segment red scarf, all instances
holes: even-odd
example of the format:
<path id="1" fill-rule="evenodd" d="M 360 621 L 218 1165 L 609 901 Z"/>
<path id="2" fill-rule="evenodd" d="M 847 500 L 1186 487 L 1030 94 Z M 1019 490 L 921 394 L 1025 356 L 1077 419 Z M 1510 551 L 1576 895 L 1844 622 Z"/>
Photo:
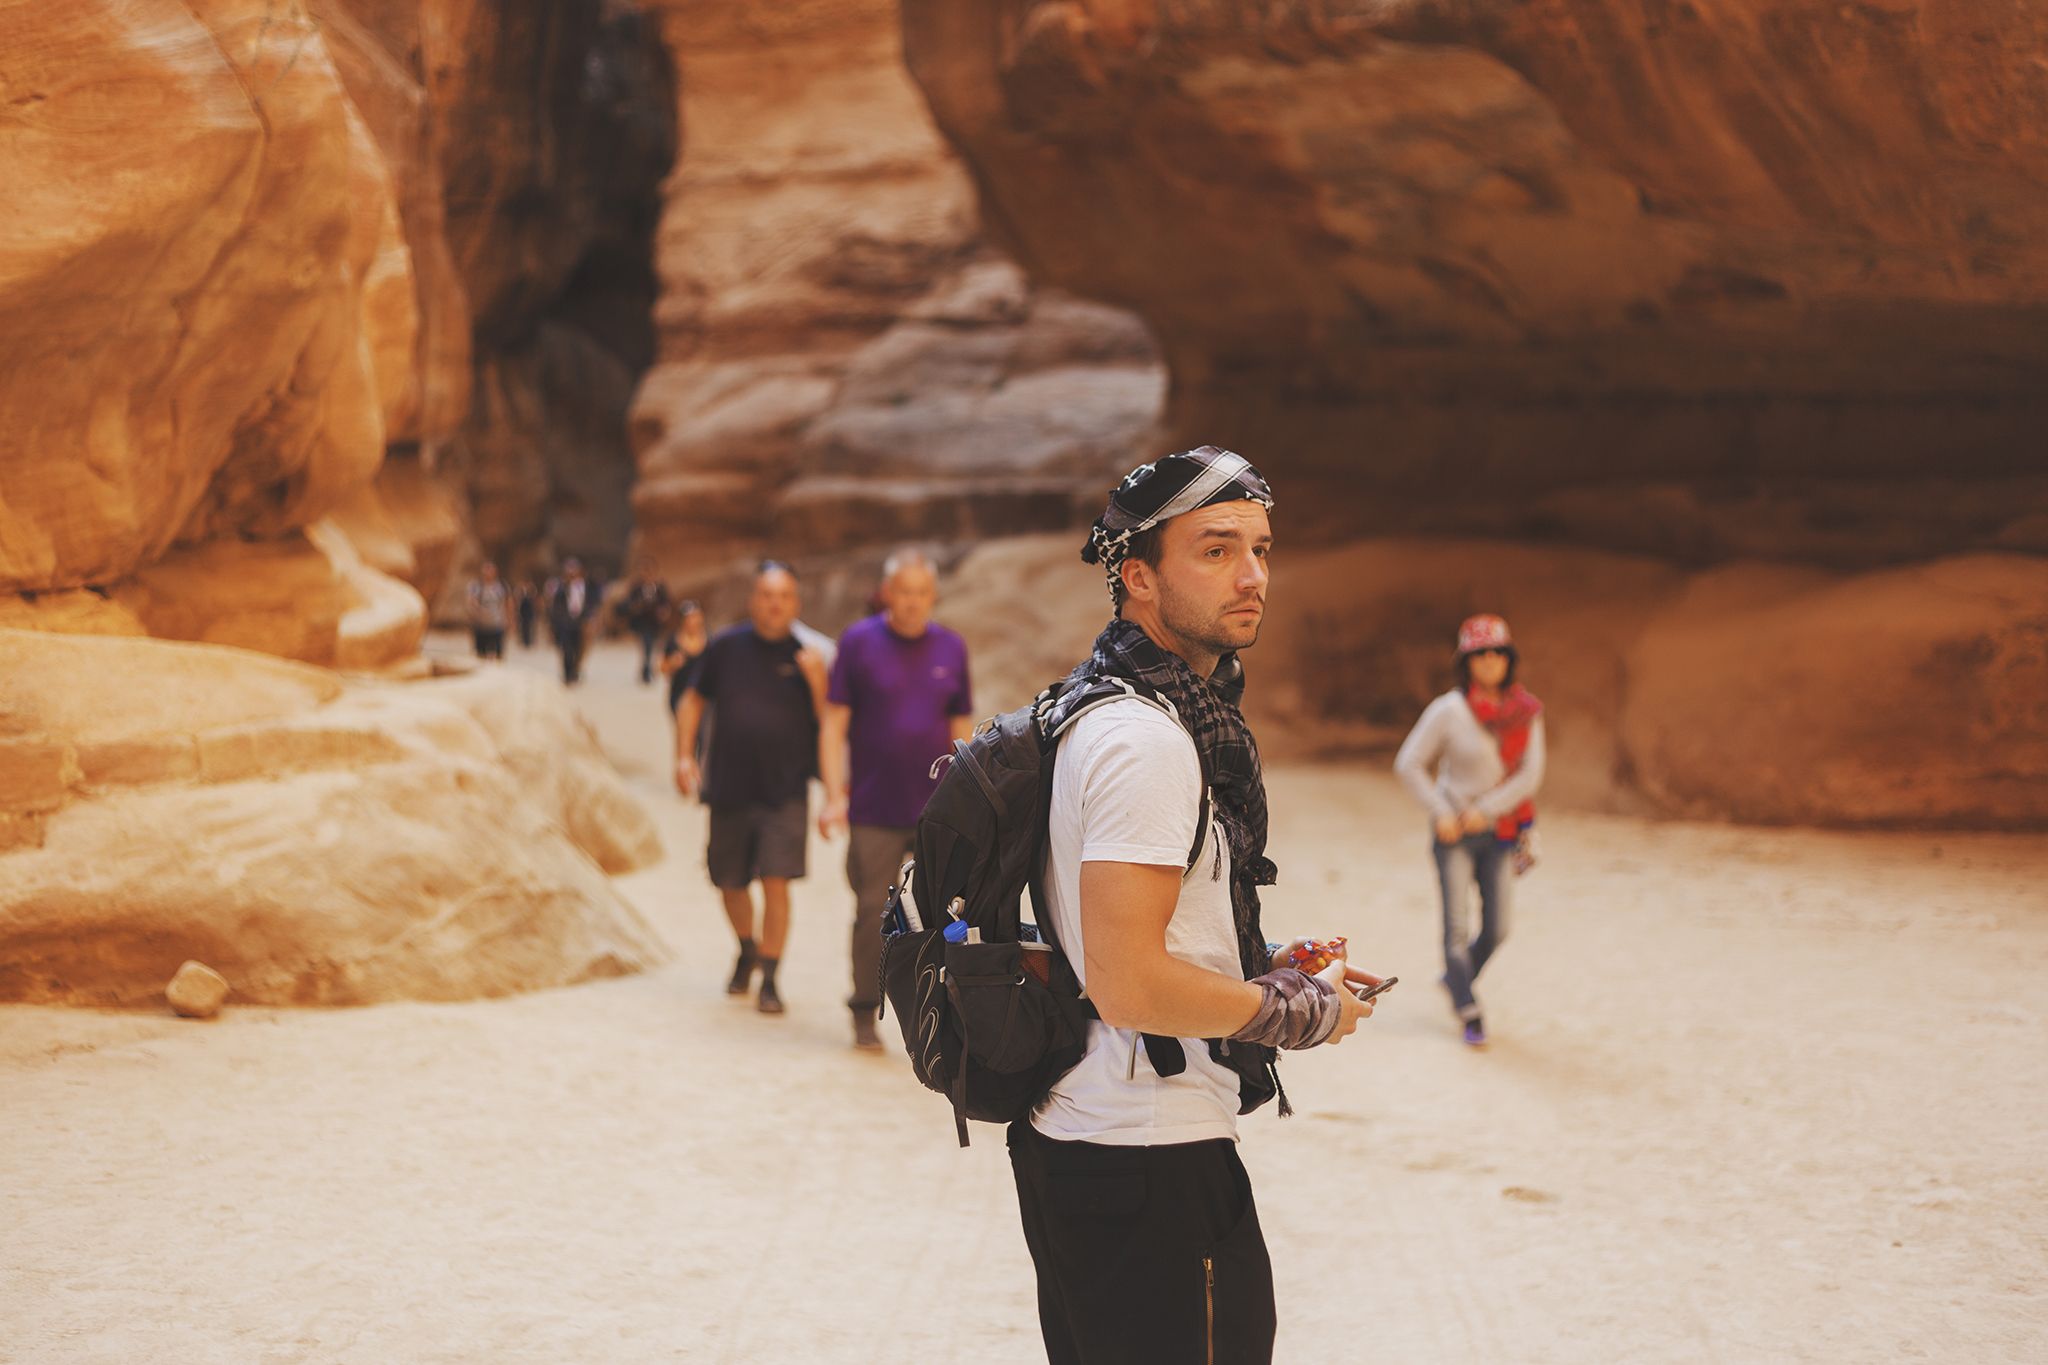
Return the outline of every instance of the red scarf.
<path id="1" fill-rule="evenodd" d="M 1495 737 L 1506 774 L 1511 776 L 1519 769 L 1529 742 L 1532 722 L 1542 714 L 1542 702 L 1519 684 L 1513 684 L 1503 690 L 1497 700 L 1485 700 L 1469 689 L 1465 693 L 1468 705 L 1476 719 Z M 1533 823 L 1535 816 L 1533 801 L 1524 801 L 1518 808 L 1498 822 L 1495 829 L 1496 838 L 1506 841 L 1517 840 L 1523 827 Z"/>

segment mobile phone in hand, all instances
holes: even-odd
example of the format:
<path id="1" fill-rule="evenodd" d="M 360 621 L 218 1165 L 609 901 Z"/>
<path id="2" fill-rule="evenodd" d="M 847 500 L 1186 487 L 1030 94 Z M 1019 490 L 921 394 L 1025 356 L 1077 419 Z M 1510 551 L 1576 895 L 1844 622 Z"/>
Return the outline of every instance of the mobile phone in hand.
<path id="1" fill-rule="evenodd" d="M 1370 1001 L 1396 984 L 1399 978 L 1395 976 L 1389 976 L 1378 983 L 1357 992 L 1356 997 L 1361 1003 Z"/>

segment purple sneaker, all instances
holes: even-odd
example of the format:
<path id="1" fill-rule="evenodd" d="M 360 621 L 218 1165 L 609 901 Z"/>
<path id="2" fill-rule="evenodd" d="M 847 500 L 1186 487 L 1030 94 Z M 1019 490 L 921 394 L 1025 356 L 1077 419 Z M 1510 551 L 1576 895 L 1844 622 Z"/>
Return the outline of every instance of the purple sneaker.
<path id="1" fill-rule="evenodd" d="M 1463 1040 L 1467 1045 L 1476 1049 L 1484 1049 L 1487 1045 L 1487 1038 L 1482 1022 L 1477 1019 L 1466 1021 L 1463 1030 Z"/>

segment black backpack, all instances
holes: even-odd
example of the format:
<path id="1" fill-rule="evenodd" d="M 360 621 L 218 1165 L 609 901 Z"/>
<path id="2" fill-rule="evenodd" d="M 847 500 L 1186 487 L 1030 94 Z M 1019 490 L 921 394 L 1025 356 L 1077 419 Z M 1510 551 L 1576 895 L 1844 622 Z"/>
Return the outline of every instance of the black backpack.
<path id="1" fill-rule="evenodd" d="M 1127 698 L 1143 699 L 1177 716 L 1171 703 L 1140 683 L 1106 679 L 1046 689 L 1029 706 L 989 719 L 933 766 L 944 772 L 918 821 L 912 851 L 886 901 L 881 971 L 886 1008 L 894 1009 L 915 1073 L 922 1083 L 950 1099 L 961 1146 L 968 1146 L 967 1119 L 1007 1123 L 1026 1116 L 1085 1052 L 1088 1021 L 1098 1017 L 1055 938 L 1041 883 L 1057 747 L 1066 730 L 1091 709 Z M 1175 1075 L 1186 1066 L 1179 1040 L 1144 1035 L 1148 1056 L 1160 1075 Z M 1209 825 L 1209 797 L 1205 787 L 1189 867 L 1199 858 Z M 1022 921 L 1021 901 L 1028 888 L 1036 925 Z"/>

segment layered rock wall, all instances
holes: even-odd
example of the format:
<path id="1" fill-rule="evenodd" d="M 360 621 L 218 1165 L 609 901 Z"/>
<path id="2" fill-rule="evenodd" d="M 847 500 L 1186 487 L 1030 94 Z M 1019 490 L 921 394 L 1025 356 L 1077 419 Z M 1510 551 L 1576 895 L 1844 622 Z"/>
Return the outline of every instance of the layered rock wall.
<path id="1" fill-rule="evenodd" d="M 2025 555 L 1973 555 L 1860 574 L 1781 564 L 1735 564 L 1694 572 L 1651 557 L 1476 539 L 1396 538 L 1276 554 L 1265 629 L 1247 656 L 1246 710 L 1268 759 L 1362 758 L 1385 766 L 1427 702 L 1453 685 L 1452 648 L 1457 622 L 1480 609 L 1506 613 L 1519 644 L 1521 676 L 1545 702 L 1551 759 L 1539 807 L 1834 826 L 1928 825 L 2020 829 L 2048 827 L 2048 561 Z M 940 616 L 964 633 L 973 652 L 978 706 L 985 712 L 1023 705 L 1084 653 L 1109 613 L 1099 573 L 1077 561 L 1074 536 L 1036 536 L 977 548 L 945 580 Z"/>
<path id="2" fill-rule="evenodd" d="M 13 199 L 0 290 L 0 594 L 89 589 L 127 597 L 147 629 L 197 639 L 227 639 L 318 663 L 404 657 L 418 648 L 420 604 L 410 633 L 388 630 L 392 595 L 364 573 L 396 575 L 433 597 L 475 540 L 498 558 L 550 560 L 560 546 L 616 561 L 624 553 L 631 472 L 623 421 L 634 378 L 651 354 L 648 249 L 660 178 L 673 158 L 673 101 L 664 54 L 634 7 L 612 0 L 497 6 L 462 0 L 90 0 L 0 9 L 0 86 L 11 112 L 0 164 Z M 290 586 L 249 584 L 239 576 L 245 552 L 289 565 Z M 374 640 L 340 635 L 366 606 L 380 621 Z M 339 536 L 360 543 L 361 564 L 322 551 Z"/>
<path id="3" fill-rule="evenodd" d="M 1855 567 L 1968 549 L 2047 550 L 2048 288 L 2048 12 L 2009 0 L 1907 0 L 1857 7 L 1805 1 L 1477 0 L 1173 3 L 1162 0 L 905 0 L 906 53 L 941 125 L 972 163 L 989 227 L 1039 281 L 1135 309 L 1157 333 L 1175 376 L 1167 423 L 1174 441 L 1214 440 L 1251 451 L 1294 493 L 1301 530 L 1320 538 L 1419 530 L 1540 538 L 1705 563 L 1764 554 Z"/>
<path id="4" fill-rule="evenodd" d="M 646 237 L 673 136 L 666 63 L 631 6 L 606 0 L 71 0 L 0 4 L 0 172 L 9 212 L 0 240 L 0 848 L 0 999 L 124 1005 L 151 1001 L 187 956 L 221 970 L 242 1002 L 339 1004 L 494 994 L 632 970 L 661 958 L 662 942 L 604 879 L 659 855 L 651 827 L 551 684 L 496 670 L 466 681 L 379 686 L 334 674 L 417 669 L 426 603 L 475 551 L 543 561 L 563 546 L 617 559 L 626 538 L 625 408 L 634 370 L 650 355 Z"/>
<path id="5" fill-rule="evenodd" d="M 904 0 L 906 56 L 944 130 L 972 165 L 988 230 L 1035 279 L 1138 311 L 1157 334 L 1173 375 L 1166 445 L 1223 442 L 1255 457 L 1277 485 L 1283 550 L 1265 658 L 1281 661 L 1260 705 L 1268 729 L 1310 749 L 1390 746 L 1445 673 L 1448 633 L 1468 611 L 1506 611 L 1528 635 L 1532 673 L 1557 701 L 1555 796 L 1625 809 L 1823 823 L 1918 821 L 2021 826 L 2048 823 L 2040 695 L 2048 612 L 2048 11 L 2004 0 L 1902 0 L 1850 7 L 1813 0 L 1331 0 Z"/>
<path id="6" fill-rule="evenodd" d="M 1094 494 L 1150 427 L 1162 398 L 1163 377 L 1144 327 L 1128 314 L 1037 287 L 984 239 L 971 180 L 940 136 L 903 66 L 896 6 L 889 0 L 821 0 L 769 7 L 729 0 L 657 0 L 664 34 L 679 71 L 684 152 L 670 183 L 659 239 L 659 358 L 634 403 L 639 481 L 633 495 L 641 543 L 673 579 L 703 584 L 759 551 L 811 556 L 867 550 L 913 537 L 958 544 L 993 534 L 1068 523 L 1077 487 Z"/>
<path id="7" fill-rule="evenodd" d="M 286 645 L 303 657 L 332 659 L 350 588 L 299 535 L 372 479 L 383 455 L 386 417 L 407 415 L 378 389 L 415 349 L 418 321 L 390 175 L 308 15 L 252 0 L 88 4 L 0 10 L 0 55 L 12 131 L 0 144 L 0 177 L 13 188 L 8 249 L 0 264 L 0 536 L 0 592 L 19 594 L 113 585 L 231 538 L 274 542 L 323 584 L 306 615 L 324 623 Z"/>

